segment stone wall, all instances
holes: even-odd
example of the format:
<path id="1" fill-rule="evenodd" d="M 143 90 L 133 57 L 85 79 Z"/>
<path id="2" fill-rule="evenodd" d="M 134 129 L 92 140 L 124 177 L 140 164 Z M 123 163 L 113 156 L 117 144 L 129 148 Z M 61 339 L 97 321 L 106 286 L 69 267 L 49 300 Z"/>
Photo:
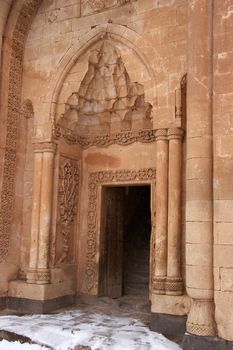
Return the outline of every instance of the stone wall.
<path id="1" fill-rule="evenodd" d="M 122 53 L 126 67 L 129 71 L 132 81 L 144 82 L 145 95 L 153 96 L 152 100 L 154 112 L 154 126 L 162 127 L 175 121 L 175 112 L 174 108 L 175 98 L 175 92 L 183 75 L 186 71 L 186 1 L 144 1 L 140 0 L 130 2 L 119 7 L 113 7 L 92 15 L 82 14 L 79 1 L 60 2 L 45 1 L 41 4 L 40 8 L 33 22 L 26 44 L 24 66 L 24 77 L 22 95 L 23 99 L 31 98 L 35 108 L 35 113 L 37 133 L 41 135 L 50 111 L 48 97 L 49 93 L 48 84 L 51 80 L 56 78 L 56 71 L 64 62 L 67 57 L 68 49 L 78 47 L 78 41 L 81 47 L 86 51 L 92 44 L 91 38 L 96 35 L 98 28 L 102 26 L 104 31 L 109 22 L 117 27 L 114 31 L 123 48 Z M 146 58 L 145 66 L 150 67 L 150 78 L 144 69 L 138 69 L 138 60 L 142 61 L 142 57 Z M 155 82 L 152 87 L 151 81 L 154 77 Z M 62 89 L 68 89 L 68 82 Z M 135 33 L 134 37 L 129 37 L 130 33 Z M 78 64 L 80 73 L 83 67 Z M 68 79 L 70 85 L 73 79 Z M 120 37 L 124 38 L 121 43 Z M 85 38 L 85 42 L 81 41 Z"/>
<path id="2" fill-rule="evenodd" d="M 2 235 L 4 245 L 4 234 L 10 234 L 10 252 L 1 265 L 0 296 L 6 296 L 8 288 L 8 279 L 15 279 L 18 273 L 21 278 L 26 278 L 26 265 L 35 265 L 28 253 L 38 249 L 37 244 L 30 242 L 32 193 L 33 162 L 32 137 L 37 143 L 37 159 L 41 171 L 42 159 L 48 166 L 49 179 L 45 180 L 43 195 L 47 199 L 46 180 L 50 182 L 49 191 L 55 190 L 47 208 L 51 213 L 51 230 L 47 224 L 45 245 L 41 242 L 39 299 L 56 297 L 57 285 L 61 286 L 59 296 L 80 291 L 97 293 L 98 275 L 92 265 L 97 255 L 86 261 L 86 257 L 93 255 L 93 246 L 92 231 L 87 232 L 87 217 L 93 213 L 88 206 L 93 204 L 88 175 L 109 177 L 111 173 L 115 182 L 123 176 L 122 183 L 132 180 L 135 175 L 138 182 L 151 180 L 151 168 L 166 176 L 158 179 L 157 204 L 159 215 L 158 221 L 163 229 L 165 220 L 162 209 L 169 206 L 166 200 L 160 202 L 161 187 L 170 193 L 171 213 L 176 194 L 176 184 L 180 184 L 179 171 L 182 133 L 175 134 L 173 128 L 185 127 L 185 120 L 181 121 L 180 84 L 182 78 L 188 70 L 186 153 L 183 162 L 183 230 L 179 237 L 182 241 L 182 248 L 178 258 L 181 262 L 182 274 L 177 276 L 180 263 L 171 264 L 174 254 L 177 259 L 177 245 L 172 234 L 168 241 L 170 272 L 175 274 L 169 283 L 172 288 L 182 285 L 182 277 L 186 274 L 186 288 L 193 301 L 188 320 L 188 331 L 196 335 L 217 335 L 232 342 L 233 320 L 231 311 L 233 302 L 233 242 L 232 238 L 233 220 L 233 192 L 232 188 L 233 150 L 232 124 L 233 74 L 232 56 L 233 8 L 229 1 L 143 0 L 84 1 L 80 0 L 43 0 L 30 28 L 27 39 L 27 28 L 39 1 L 3 0 L 0 6 L 0 51 L 2 47 L 2 34 L 6 34 L 3 65 L 1 92 L 1 121 L 3 126 L 0 150 L 0 162 L 1 170 L 7 164 L 13 164 L 9 171 L 4 168 L 4 174 L 10 174 L 5 183 L 3 204 L 10 201 L 11 209 L 7 225 L 13 227 Z M 69 113 L 74 109 L 70 97 L 84 85 L 91 51 L 98 48 L 104 39 L 112 41 L 122 59 L 121 69 L 125 68 L 130 78 L 128 82 L 138 88 L 143 86 L 143 102 L 140 106 L 140 112 L 145 111 L 145 107 L 152 106 L 150 128 L 161 129 L 157 135 L 153 132 L 149 135 L 150 143 L 145 145 L 147 134 L 141 134 L 144 144 L 137 143 L 136 139 L 127 146 L 131 134 L 120 140 L 95 139 L 95 147 L 82 150 L 79 146 L 85 146 L 86 139 L 80 141 L 80 145 L 70 145 L 73 135 L 66 135 L 66 142 L 55 135 L 55 144 L 51 144 L 55 125 L 66 109 L 69 101 Z M 174 290 L 165 295 L 164 280 L 157 279 L 158 294 L 152 295 L 152 311 L 161 314 L 184 315 L 189 312 L 190 301 L 187 295 L 174 295 Z M 80 176 L 79 199 L 82 204 L 79 212 L 74 202 L 75 222 L 65 219 L 62 211 L 65 199 L 64 191 L 58 191 L 64 184 L 64 165 L 70 165 L 74 179 L 76 167 Z M 23 293 L 14 281 L 10 296 L 24 295 L 29 298 L 33 295 L 33 288 L 22 287 Z M 23 116 L 25 111 L 19 107 L 26 101 L 30 101 L 33 112 L 33 118 Z M 167 260 L 163 259 L 160 267 L 157 263 L 158 277 L 163 269 L 167 271 Z M 87 288 L 85 276 L 91 273 L 91 284 L 91 288 Z M 53 284 L 46 294 L 44 285 L 51 280 Z M 171 232 L 178 220 L 169 219 Z M 23 76 L 21 67 L 25 38 L 26 42 L 23 65 Z M 12 2 L 13 6 L 6 27 L 7 15 Z M 48 234 L 52 238 L 48 257 Z M 103 142 L 105 148 L 96 147 L 96 142 Z M 128 109 L 137 110 L 137 105 L 133 103 Z M 96 180 L 94 194 L 97 188 L 102 181 Z M 99 198 L 93 203 L 100 208 Z M 40 191 L 37 187 L 35 192 L 40 199 Z M 45 265 L 42 252 L 47 253 Z M 139 171 L 147 169 L 149 176 Z M 36 209 L 40 211 L 42 225 L 43 209 Z M 23 19 L 17 22 L 19 12 Z M 115 172 L 124 169 L 123 175 Z M 5 150 L 5 138 L 9 141 Z M 49 166 L 54 162 L 54 170 Z M 170 157 L 174 152 L 177 158 Z M 67 237 L 71 238 L 68 245 Z M 136 175 L 131 173 L 136 169 Z M 50 263 L 51 275 L 48 269 Z"/>
<path id="3" fill-rule="evenodd" d="M 226 1 L 216 1 L 214 17 L 214 39 L 213 43 L 214 47 L 213 66 L 214 73 L 213 82 L 214 95 L 213 116 L 214 161 L 214 247 L 214 266 L 216 318 L 218 329 L 218 335 L 226 339 L 233 340 L 233 319 L 232 312 L 233 302 L 233 200 L 233 188 L 232 184 L 233 164 L 233 60 L 232 62 L 233 52 L 232 36 L 233 32 L 233 7 L 231 3 Z"/>

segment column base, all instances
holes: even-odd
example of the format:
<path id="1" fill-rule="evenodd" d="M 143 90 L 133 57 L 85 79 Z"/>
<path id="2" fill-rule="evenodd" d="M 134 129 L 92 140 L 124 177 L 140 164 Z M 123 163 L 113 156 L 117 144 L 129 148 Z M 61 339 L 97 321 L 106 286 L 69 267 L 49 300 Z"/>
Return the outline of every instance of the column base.
<path id="1" fill-rule="evenodd" d="M 183 339 L 182 345 L 182 349 L 185 350 L 233 350 L 233 342 L 224 340 L 220 338 L 216 337 L 212 337 L 198 336 L 192 334 L 186 333 Z"/>
<path id="2" fill-rule="evenodd" d="M 169 337 L 172 336 L 182 336 L 185 334 L 186 328 L 186 324 L 187 316 L 182 316 L 170 315 L 166 314 L 152 313 L 151 315 L 151 319 L 150 328 L 151 330 L 162 334 Z"/>
<path id="3" fill-rule="evenodd" d="M 7 301 L 7 308 L 14 310 L 24 313 L 47 313 L 57 309 L 69 306 L 75 303 L 76 292 L 75 291 L 71 284 L 66 281 L 51 284 L 41 285 L 34 283 L 29 284 L 24 281 L 13 281 L 9 283 L 9 291 Z"/>
<path id="4" fill-rule="evenodd" d="M 67 295 L 59 297 L 53 299 L 45 300 L 39 300 L 23 298 L 11 297 L 10 296 L 7 300 L 7 308 L 11 310 L 14 310 L 20 313 L 27 314 L 43 314 L 48 313 L 55 310 L 73 305 L 75 302 L 75 295 Z"/>

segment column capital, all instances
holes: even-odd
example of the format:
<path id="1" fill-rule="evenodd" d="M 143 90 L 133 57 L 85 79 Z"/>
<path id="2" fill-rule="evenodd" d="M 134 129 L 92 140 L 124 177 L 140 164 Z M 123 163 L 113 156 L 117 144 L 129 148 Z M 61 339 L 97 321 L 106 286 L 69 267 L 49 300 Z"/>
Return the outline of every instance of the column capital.
<path id="1" fill-rule="evenodd" d="M 175 139 L 182 140 L 184 135 L 184 130 L 181 128 L 169 128 L 167 132 L 168 137 L 168 141 L 169 140 Z"/>
<path id="2" fill-rule="evenodd" d="M 162 140 L 167 141 L 167 129 L 163 128 L 164 129 L 158 129 L 155 131 L 155 135 L 156 141 L 158 141 Z"/>
<path id="3" fill-rule="evenodd" d="M 36 153 L 40 153 L 47 152 L 55 153 L 57 145 L 55 144 L 57 143 L 51 142 L 34 142 L 33 144 L 34 148 L 34 152 Z"/>

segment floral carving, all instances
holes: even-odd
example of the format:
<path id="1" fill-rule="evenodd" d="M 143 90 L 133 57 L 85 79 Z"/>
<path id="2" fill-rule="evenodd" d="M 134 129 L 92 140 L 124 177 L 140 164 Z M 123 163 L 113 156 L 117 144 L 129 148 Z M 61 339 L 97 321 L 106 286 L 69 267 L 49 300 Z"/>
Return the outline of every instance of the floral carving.
<path id="1" fill-rule="evenodd" d="M 14 30 L 13 35 L 11 51 L 11 55 L 9 72 L 8 97 L 8 106 L 6 128 L 6 136 L 4 162 L 3 174 L 2 193 L 0 207 L 0 261 L 2 261 L 6 258 L 8 254 L 10 234 L 11 232 L 12 220 L 14 201 L 15 183 L 16 161 L 17 134 L 21 100 L 20 100 L 22 79 L 23 57 L 26 37 L 32 21 L 41 2 L 40 0 L 29 0 L 24 2 L 19 14 Z"/>
<path id="2" fill-rule="evenodd" d="M 71 159 L 63 158 L 62 165 L 61 163 L 59 174 L 59 213 L 61 229 L 60 231 L 62 236 L 62 254 L 58 262 L 59 264 L 67 261 L 70 247 L 70 237 L 72 233 L 72 225 L 75 219 L 77 212 L 78 197 L 79 177 L 79 171 L 78 166 L 76 161 Z"/>
<path id="3" fill-rule="evenodd" d="M 151 181 L 155 179 L 156 175 L 155 168 L 144 168 L 137 170 L 125 169 L 114 171 L 104 171 L 94 172 L 89 174 L 88 189 L 88 200 L 87 231 L 87 255 L 85 277 L 86 281 L 86 287 L 88 291 L 91 291 L 95 285 L 96 278 L 95 271 L 96 260 L 98 227 L 97 222 L 97 197 L 98 187 L 103 184 L 126 183 L 136 183 L 144 181 Z"/>
<path id="4" fill-rule="evenodd" d="M 99 136 L 80 136 L 72 130 L 63 127 L 57 124 L 54 130 L 54 137 L 61 138 L 65 139 L 67 143 L 72 144 L 78 144 L 84 149 L 95 146 L 100 147 L 107 147 L 115 144 L 123 146 L 124 145 L 128 145 L 132 144 L 136 142 L 147 143 L 152 143 L 156 141 L 156 130 L 139 130 L 129 131 L 103 135 Z"/>

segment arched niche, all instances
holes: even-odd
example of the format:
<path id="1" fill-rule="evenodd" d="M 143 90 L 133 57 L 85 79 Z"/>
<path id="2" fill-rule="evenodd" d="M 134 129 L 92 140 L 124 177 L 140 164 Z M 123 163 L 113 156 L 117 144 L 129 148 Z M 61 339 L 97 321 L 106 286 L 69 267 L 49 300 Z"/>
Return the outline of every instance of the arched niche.
<path id="1" fill-rule="evenodd" d="M 133 50 L 110 35 L 108 34 L 100 38 L 79 57 L 67 74 L 59 94 L 55 114 L 55 122 L 74 131 L 79 135 L 102 134 L 106 134 L 137 129 L 153 129 L 153 123 L 153 103 L 155 99 L 153 81 L 147 68 Z"/>
<path id="2" fill-rule="evenodd" d="M 142 40 L 141 36 L 132 30 L 124 26 L 110 23 L 96 27 L 90 30 L 84 35 L 76 41 L 63 58 L 57 68 L 56 73 L 51 79 L 48 88 L 45 100 L 51 101 L 49 113 L 51 125 L 54 125 L 59 115 L 64 109 L 65 100 L 76 90 L 77 91 L 86 72 L 88 63 L 88 59 L 91 50 L 98 46 L 106 35 L 112 40 L 121 53 L 124 62 L 129 73 L 132 77 L 132 81 L 138 81 L 138 83 L 144 84 L 146 100 L 151 103 L 155 114 L 157 106 L 156 74 L 150 64 L 150 60 L 147 54 L 151 54 L 153 49 L 150 46 L 150 44 Z M 69 83 L 70 76 L 74 73 L 77 68 L 77 80 L 73 85 Z M 161 62 L 156 52 L 152 52 L 158 63 L 158 72 Z M 147 50 L 142 49 L 147 46 Z"/>

